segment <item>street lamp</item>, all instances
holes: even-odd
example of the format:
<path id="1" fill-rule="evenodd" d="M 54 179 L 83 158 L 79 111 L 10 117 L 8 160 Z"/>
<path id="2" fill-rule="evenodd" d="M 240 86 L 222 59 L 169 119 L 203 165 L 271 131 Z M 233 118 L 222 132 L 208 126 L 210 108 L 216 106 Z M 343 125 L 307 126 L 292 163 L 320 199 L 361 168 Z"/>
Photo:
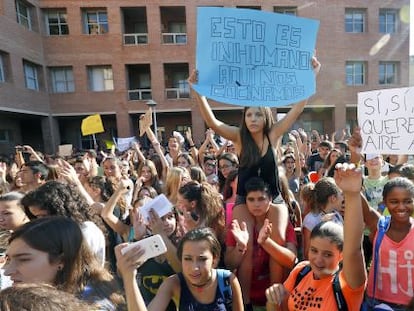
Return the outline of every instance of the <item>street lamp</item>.
<path id="1" fill-rule="evenodd" d="M 156 110 L 157 102 L 151 99 L 152 100 L 147 101 L 147 103 L 146 103 L 148 107 L 152 108 L 153 115 L 153 119 L 154 131 L 156 138 L 158 139 L 157 123 L 157 119 Z"/>

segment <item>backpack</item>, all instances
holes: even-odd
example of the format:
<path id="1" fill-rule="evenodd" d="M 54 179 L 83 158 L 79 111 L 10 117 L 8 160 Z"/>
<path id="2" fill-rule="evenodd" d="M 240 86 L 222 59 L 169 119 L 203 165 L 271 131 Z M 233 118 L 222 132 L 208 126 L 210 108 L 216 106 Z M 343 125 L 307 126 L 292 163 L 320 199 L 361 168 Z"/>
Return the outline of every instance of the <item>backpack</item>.
<path id="1" fill-rule="evenodd" d="M 340 268 L 335 274 L 333 282 L 332 281 L 332 286 L 336 303 L 339 311 L 348 311 L 348 307 L 344 296 L 343 295 L 340 284 L 339 280 L 339 276 Z M 296 278 L 294 287 L 296 287 L 301 281 L 311 270 L 311 268 L 309 264 L 305 266 L 304 266 L 298 274 Z"/>
<path id="2" fill-rule="evenodd" d="M 227 311 L 228 310 L 232 310 L 232 291 L 230 281 L 231 271 L 223 269 L 216 269 L 217 273 L 219 290 L 224 298 L 224 303 Z"/>

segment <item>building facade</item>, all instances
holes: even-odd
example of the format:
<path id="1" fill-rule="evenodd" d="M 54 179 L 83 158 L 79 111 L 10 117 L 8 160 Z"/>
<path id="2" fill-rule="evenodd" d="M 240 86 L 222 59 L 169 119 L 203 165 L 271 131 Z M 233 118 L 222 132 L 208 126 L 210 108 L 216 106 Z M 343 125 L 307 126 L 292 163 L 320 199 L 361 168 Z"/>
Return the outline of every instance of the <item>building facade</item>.
<path id="1" fill-rule="evenodd" d="M 89 148 L 92 144 L 92 136 L 81 136 L 80 126 L 82 118 L 100 112 L 106 133 L 96 134 L 98 140 L 110 140 L 114 137 L 129 137 L 138 134 L 138 119 L 148 108 L 148 100 L 155 100 L 158 130 L 161 137 L 167 136 L 174 130 L 182 131 L 191 125 L 196 142 L 204 139 L 205 126 L 195 101 L 190 95 L 186 79 L 195 66 L 196 24 L 196 7 L 216 5 L 210 0 L 176 1 L 109 0 L 79 1 L 59 0 L 0 0 L 0 153 L 11 152 L 14 145 L 24 143 L 49 153 L 55 152 L 58 145 L 68 143 L 78 148 Z M 327 133 L 356 125 L 357 93 L 361 91 L 409 86 L 409 0 L 377 1 L 349 0 L 345 1 L 316 0 L 311 2 L 302 0 L 264 1 L 220 1 L 220 6 L 256 9 L 300 16 L 320 20 L 320 27 L 317 42 L 317 55 L 323 65 L 317 84 L 317 92 L 311 99 L 295 126 Z M 217 103 L 212 103 L 218 118 L 228 123 L 240 124 L 241 108 Z M 284 114 L 290 107 L 278 108 L 277 113 Z"/>

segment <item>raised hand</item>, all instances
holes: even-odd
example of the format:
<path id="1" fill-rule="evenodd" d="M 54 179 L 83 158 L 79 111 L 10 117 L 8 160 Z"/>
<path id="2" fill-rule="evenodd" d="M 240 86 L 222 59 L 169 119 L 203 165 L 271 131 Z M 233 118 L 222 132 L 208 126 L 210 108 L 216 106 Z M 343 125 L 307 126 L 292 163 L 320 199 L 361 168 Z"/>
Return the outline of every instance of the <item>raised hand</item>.
<path id="1" fill-rule="evenodd" d="M 161 218 L 159 216 L 157 212 L 153 209 L 152 208 L 149 212 L 149 215 L 148 224 L 153 234 L 157 234 L 164 235 L 163 222 Z"/>
<path id="2" fill-rule="evenodd" d="M 265 219 L 262 227 L 259 232 L 257 240 L 258 244 L 262 244 L 271 236 L 272 230 L 272 225 L 269 221 L 269 219 Z"/>
<path id="3" fill-rule="evenodd" d="M 135 276 L 137 272 L 137 268 L 142 264 L 142 258 L 146 250 L 137 246 L 131 249 L 127 252 L 123 254 L 120 251 L 128 245 L 128 243 L 123 243 L 115 246 L 115 253 L 117 261 L 117 266 L 119 271 L 123 278 L 128 277 Z"/>
<path id="4" fill-rule="evenodd" d="M 362 149 L 362 145 L 363 141 L 362 140 L 361 131 L 360 127 L 356 127 L 353 132 L 351 136 L 348 141 L 349 150 L 352 152 L 356 153 L 360 153 Z"/>
<path id="5" fill-rule="evenodd" d="M 134 208 L 131 210 L 132 222 L 134 230 L 134 236 L 136 240 L 140 240 L 147 232 L 147 228 L 145 220 L 143 216 L 139 211 L 138 209 Z"/>
<path id="6" fill-rule="evenodd" d="M 351 164 L 347 163 L 337 164 L 336 169 L 334 175 L 335 181 L 339 188 L 341 188 L 343 192 L 359 193 L 361 191 L 362 183 L 362 169 L 358 168 L 352 163 Z"/>
<path id="7" fill-rule="evenodd" d="M 233 219 L 231 224 L 231 228 L 230 229 L 237 243 L 238 247 L 245 249 L 247 248 L 247 246 L 249 239 L 249 234 L 247 228 L 246 222 L 242 222 L 240 225 L 237 219 Z"/>
<path id="8" fill-rule="evenodd" d="M 193 86 L 191 85 L 198 83 L 198 72 L 197 70 L 193 70 L 187 80 L 188 83 L 191 88 Z"/>

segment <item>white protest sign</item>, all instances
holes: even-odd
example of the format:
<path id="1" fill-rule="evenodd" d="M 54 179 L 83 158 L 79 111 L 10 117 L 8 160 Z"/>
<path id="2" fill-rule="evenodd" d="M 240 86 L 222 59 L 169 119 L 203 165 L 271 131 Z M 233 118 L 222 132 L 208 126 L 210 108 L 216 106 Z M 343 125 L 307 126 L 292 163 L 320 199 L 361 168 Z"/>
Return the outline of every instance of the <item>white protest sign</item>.
<path id="1" fill-rule="evenodd" d="M 143 205 L 143 206 L 139 208 L 139 212 L 141 213 L 145 220 L 149 220 L 149 213 L 151 209 L 153 209 L 157 212 L 159 217 L 162 217 L 170 212 L 171 212 L 173 206 L 172 204 L 164 194 L 161 194 L 154 198 L 154 199 L 150 200 Z"/>
<path id="2" fill-rule="evenodd" d="M 358 123 L 361 128 L 361 135 L 363 140 L 362 153 L 397 154 L 414 154 L 414 87 L 407 87 L 405 88 L 385 89 L 358 93 Z"/>
<path id="3" fill-rule="evenodd" d="M 67 156 L 71 156 L 72 154 L 73 147 L 72 144 L 66 144 L 62 145 L 59 145 L 58 148 L 58 154 L 63 157 Z"/>
<path id="4" fill-rule="evenodd" d="M 117 138 L 117 149 L 121 152 L 125 151 L 129 149 L 132 142 L 136 141 L 136 139 L 133 135 L 133 137 L 123 138 Z"/>

